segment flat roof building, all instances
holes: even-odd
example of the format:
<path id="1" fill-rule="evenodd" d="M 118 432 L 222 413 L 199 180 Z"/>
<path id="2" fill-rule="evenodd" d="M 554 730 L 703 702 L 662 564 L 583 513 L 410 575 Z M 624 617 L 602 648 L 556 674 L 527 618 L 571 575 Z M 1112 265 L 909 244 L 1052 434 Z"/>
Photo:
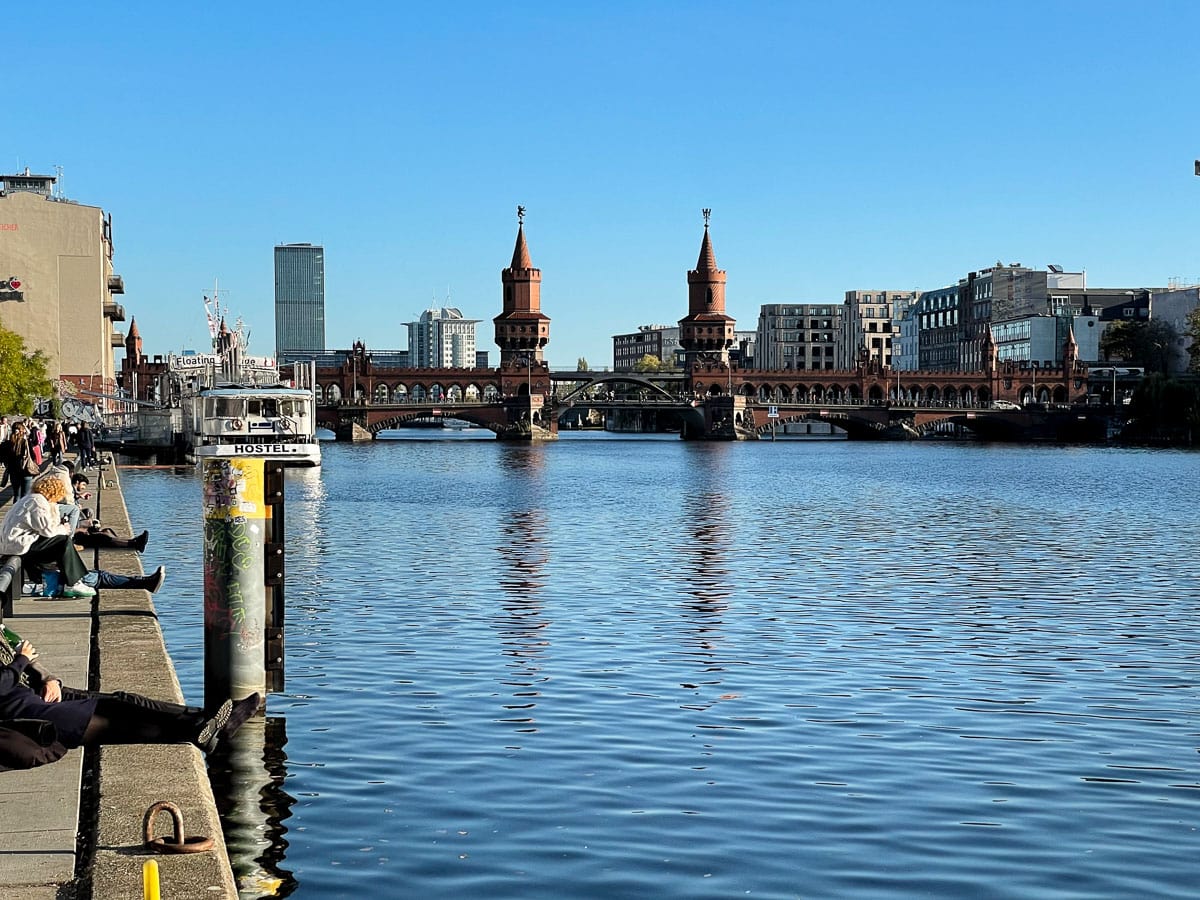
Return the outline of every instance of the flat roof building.
<path id="1" fill-rule="evenodd" d="M 307 243 L 277 245 L 274 249 L 276 358 L 281 363 L 309 359 L 315 354 L 325 350 L 325 279 L 323 246 Z"/>
<path id="2" fill-rule="evenodd" d="M 99 397 L 116 393 L 114 348 L 123 348 L 125 336 L 115 328 L 115 323 L 125 321 L 125 309 L 113 299 L 124 292 L 123 278 L 114 272 L 112 218 L 101 209 L 65 199 L 56 189 L 56 176 L 34 175 L 26 168 L 22 174 L 0 175 L 0 289 L 0 325 L 20 335 L 29 351 L 40 351 L 46 356 L 48 377 L 72 384 L 81 394 Z M 97 407 L 106 411 L 110 404 L 97 398 Z"/>

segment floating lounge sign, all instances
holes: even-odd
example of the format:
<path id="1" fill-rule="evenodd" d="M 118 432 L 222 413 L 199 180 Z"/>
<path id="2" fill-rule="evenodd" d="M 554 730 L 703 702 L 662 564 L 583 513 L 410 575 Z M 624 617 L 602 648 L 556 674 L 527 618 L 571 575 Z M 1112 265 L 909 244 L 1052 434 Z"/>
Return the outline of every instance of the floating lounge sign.
<path id="1" fill-rule="evenodd" d="M 0 280 L 0 302 L 7 301 L 24 301 L 23 293 L 20 289 L 23 283 L 17 278 L 11 276 L 6 280 Z"/>

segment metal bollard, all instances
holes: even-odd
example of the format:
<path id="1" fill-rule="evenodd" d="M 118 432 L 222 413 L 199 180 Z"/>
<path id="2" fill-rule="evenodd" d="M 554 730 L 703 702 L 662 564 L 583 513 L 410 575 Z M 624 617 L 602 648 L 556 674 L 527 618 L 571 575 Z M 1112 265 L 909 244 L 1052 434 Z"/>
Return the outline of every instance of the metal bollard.
<path id="1" fill-rule="evenodd" d="M 255 692 L 266 694 L 265 651 L 266 604 L 264 578 L 264 548 L 267 509 L 264 503 L 264 462 L 260 459 L 230 458 L 208 458 L 203 460 L 204 545 L 204 674 L 206 706 L 214 707 L 230 697 L 244 697 Z"/>

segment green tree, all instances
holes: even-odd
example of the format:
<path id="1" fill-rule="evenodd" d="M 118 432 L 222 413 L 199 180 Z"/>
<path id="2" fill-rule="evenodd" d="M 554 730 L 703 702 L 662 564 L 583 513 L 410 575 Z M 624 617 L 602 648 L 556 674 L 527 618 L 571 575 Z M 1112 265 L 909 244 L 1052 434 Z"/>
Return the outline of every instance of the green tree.
<path id="1" fill-rule="evenodd" d="M 658 356 L 651 354 L 646 354 L 633 365 L 633 371 L 640 373 L 656 373 L 662 370 L 663 365 Z"/>
<path id="2" fill-rule="evenodd" d="M 587 361 L 585 357 L 579 357 L 577 361 L 577 371 L 581 372 L 585 372 L 589 371 L 589 366 Z"/>
<path id="3" fill-rule="evenodd" d="M 1200 305 L 1187 315 L 1184 335 L 1191 339 L 1188 347 L 1189 361 L 1188 371 L 1194 373 L 1200 373 Z"/>
<path id="4" fill-rule="evenodd" d="M 52 386 L 46 371 L 46 358 L 41 351 L 27 353 L 22 337 L 0 326 L 0 414 L 12 414 L 31 415 L 37 398 L 51 396 Z"/>
<path id="5" fill-rule="evenodd" d="M 1141 321 L 1118 320 L 1109 324 L 1100 340 L 1100 350 L 1107 360 L 1118 360 L 1156 372 L 1169 373 L 1173 347 L 1180 337 L 1170 323 L 1161 320 Z"/>
<path id="6" fill-rule="evenodd" d="M 1192 379 L 1170 378 L 1154 372 L 1147 376 L 1135 390 L 1129 406 L 1130 420 L 1123 434 L 1131 439 L 1158 442 L 1193 445 L 1200 434 L 1200 384 Z"/>

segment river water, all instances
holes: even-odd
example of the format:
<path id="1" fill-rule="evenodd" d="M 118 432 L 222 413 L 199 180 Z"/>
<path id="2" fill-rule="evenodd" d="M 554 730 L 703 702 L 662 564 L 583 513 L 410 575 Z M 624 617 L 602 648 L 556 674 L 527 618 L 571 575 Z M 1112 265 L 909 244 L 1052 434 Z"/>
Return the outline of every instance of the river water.
<path id="1" fill-rule="evenodd" d="M 288 473 L 287 691 L 269 696 L 266 762 L 212 774 L 246 896 L 449 898 L 1194 898 L 1200 869 L 1200 671 L 1197 497 L 1200 453 L 938 443 L 775 442 L 712 444 L 574 433 L 546 446 L 515 446 L 439 433 L 357 446 L 325 444 L 321 471 Z M 153 531 L 146 566 L 167 562 L 171 575 L 156 604 L 187 697 L 203 700 L 201 493 L 192 471 L 122 471 L 130 516 Z"/>

